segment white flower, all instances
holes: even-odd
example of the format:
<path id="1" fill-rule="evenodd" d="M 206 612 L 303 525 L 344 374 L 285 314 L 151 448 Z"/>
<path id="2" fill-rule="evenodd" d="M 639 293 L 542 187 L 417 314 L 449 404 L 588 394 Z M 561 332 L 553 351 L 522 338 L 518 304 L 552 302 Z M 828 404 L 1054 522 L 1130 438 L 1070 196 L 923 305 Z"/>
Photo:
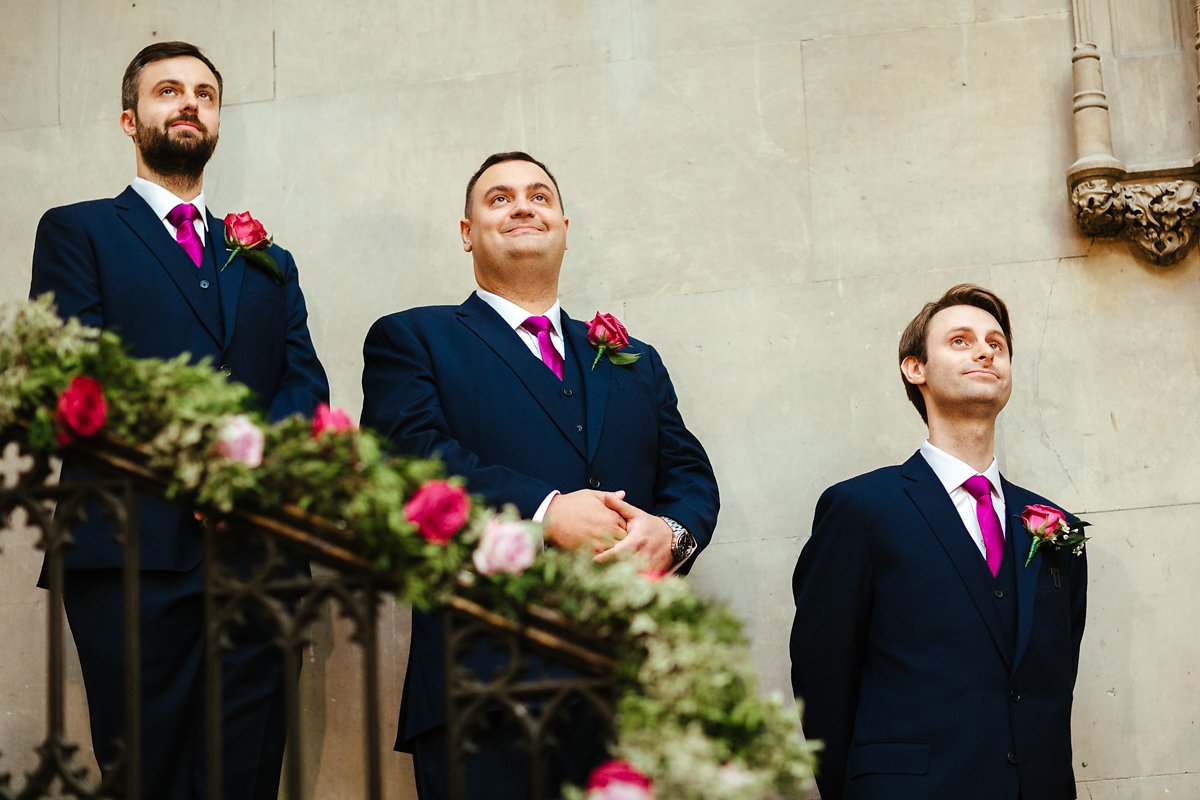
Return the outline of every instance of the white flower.
<path id="1" fill-rule="evenodd" d="M 234 415 L 227 418 L 219 431 L 214 449 L 217 454 L 229 460 L 239 461 L 252 468 L 258 467 L 262 462 L 265 438 L 263 431 L 244 415 Z"/>

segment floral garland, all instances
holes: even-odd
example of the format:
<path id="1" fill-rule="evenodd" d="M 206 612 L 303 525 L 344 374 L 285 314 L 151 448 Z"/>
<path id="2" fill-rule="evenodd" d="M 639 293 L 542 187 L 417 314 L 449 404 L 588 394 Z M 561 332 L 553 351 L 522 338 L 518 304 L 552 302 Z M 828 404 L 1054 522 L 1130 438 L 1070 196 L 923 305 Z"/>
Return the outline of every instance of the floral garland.
<path id="1" fill-rule="evenodd" d="M 725 606 L 698 598 L 684 579 L 643 574 L 630 562 L 598 566 L 587 555 L 537 549 L 535 525 L 518 520 L 512 509 L 496 514 L 465 492 L 461 479 L 446 477 L 439 461 L 391 457 L 373 431 L 357 429 L 343 411 L 321 406 L 312 422 L 296 415 L 269 425 L 251 407 L 248 389 L 228 381 L 207 362 L 189 366 L 186 355 L 168 360 L 130 358 L 116 335 L 60 319 L 49 295 L 8 308 L 0 319 L 0 429 L 25 425 L 30 446 L 48 451 L 94 435 L 139 444 L 154 467 L 170 477 L 169 493 L 222 513 L 239 506 L 271 510 L 291 503 L 350 532 L 381 570 L 398 577 L 398 599 L 422 608 L 438 606 L 455 594 L 511 616 L 534 598 L 613 644 L 619 662 L 617 739 L 612 761 L 596 769 L 586 789 L 567 787 L 570 800 L 650 800 L 745 800 L 797 796 L 811 786 L 814 746 L 802 737 L 798 712 L 777 695 L 759 696 L 740 622 Z"/>

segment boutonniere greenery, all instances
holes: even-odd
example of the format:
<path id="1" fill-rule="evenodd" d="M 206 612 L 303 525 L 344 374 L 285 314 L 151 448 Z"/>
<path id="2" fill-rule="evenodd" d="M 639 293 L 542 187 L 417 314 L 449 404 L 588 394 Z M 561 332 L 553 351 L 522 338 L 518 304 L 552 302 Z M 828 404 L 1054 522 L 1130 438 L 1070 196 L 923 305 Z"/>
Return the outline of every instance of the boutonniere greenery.
<path id="1" fill-rule="evenodd" d="M 592 365 L 592 370 L 604 355 L 615 365 L 628 365 L 640 359 L 640 353 L 626 353 L 620 352 L 629 346 L 629 337 L 625 327 L 614 315 L 597 313 L 587 325 L 587 335 L 589 343 L 596 348 L 596 355 Z"/>
<path id="2" fill-rule="evenodd" d="M 271 236 L 267 232 L 261 222 L 251 216 L 248 211 L 238 214 L 227 214 L 224 219 L 226 244 L 231 250 L 229 257 L 221 268 L 222 272 L 239 253 L 251 264 L 269 274 L 280 284 L 285 283 L 277 262 L 266 251 L 272 242 Z"/>
<path id="3" fill-rule="evenodd" d="M 1061 550 L 1070 549 L 1076 556 L 1081 554 L 1088 539 L 1083 533 L 1083 529 L 1091 524 L 1081 519 L 1069 524 L 1064 512 L 1051 506 L 1039 504 L 1026 506 L 1020 517 L 1023 525 L 1032 538 L 1025 566 L 1029 565 L 1039 548 L 1045 546 Z"/>

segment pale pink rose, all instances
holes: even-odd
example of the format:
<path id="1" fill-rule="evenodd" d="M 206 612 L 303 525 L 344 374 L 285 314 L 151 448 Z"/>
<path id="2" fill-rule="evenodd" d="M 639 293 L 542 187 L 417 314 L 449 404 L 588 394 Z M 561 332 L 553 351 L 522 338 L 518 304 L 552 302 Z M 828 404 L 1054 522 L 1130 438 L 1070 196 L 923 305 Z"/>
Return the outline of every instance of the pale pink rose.
<path id="1" fill-rule="evenodd" d="M 312 438 L 318 438 L 322 432 L 329 431 L 336 433 L 352 430 L 355 426 L 348 414 L 342 408 L 331 408 L 328 404 L 320 403 L 316 408 L 312 423 Z"/>
<path id="2" fill-rule="evenodd" d="M 469 515 L 470 499 L 464 489 L 442 480 L 431 480 L 422 485 L 405 506 L 405 517 L 416 525 L 422 536 L 431 543 L 445 545 L 464 525 Z"/>
<path id="3" fill-rule="evenodd" d="M 486 525 L 479 543 L 473 555 L 473 563 L 480 574 L 489 575 L 499 572 L 514 574 L 521 574 L 534 562 L 536 554 L 533 539 L 525 523 L 515 521 L 492 518 Z"/>
<path id="4" fill-rule="evenodd" d="M 234 415 L 227 418 L 218 434 L 214 449 L 217 454 L 227 459 L 241 462 L 252 468 L 258 467 L 262 462 L 265 438 L 263 431 L 244 415 Z"/>
<path id="5" fill-rule="evenodd" d="M 653 791 L 651 779 L 624 761 L 612 760 L 596 768 L 591 774 L 588 785 L 588 800 L 653 800 Z"/>
<path id="6" fill-rule="evenodd" d="M 1059 534 L 1061 525 L 1065 520 L 1065 514 L 1060 510 L 1051 506 L 1040 504 L 1034 504 L 1026 507 L 1021 516 L 1022 521 L 1028 531 L 1043 538 L 1054 538 Z"/>
<path id="7" fill-rule="evenodd" d="M 754 780 L 751 774 L 732 763 L 726 763 L 720 767 L 719 773 L 722 784 L 726 787 L 732 789 L 737 789 L 744 788 L 752 784 Z"/>

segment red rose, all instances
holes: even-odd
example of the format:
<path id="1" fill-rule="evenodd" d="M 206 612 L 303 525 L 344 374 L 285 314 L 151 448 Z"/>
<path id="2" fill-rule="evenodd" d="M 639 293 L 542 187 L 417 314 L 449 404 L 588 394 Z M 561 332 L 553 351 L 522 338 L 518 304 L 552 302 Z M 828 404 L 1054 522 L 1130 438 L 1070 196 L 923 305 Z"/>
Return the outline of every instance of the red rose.
<path id="1" fill-rule="evenodd" d="M 612 314 L 602 314 L 598 312 L 587 325 L 588 341 L 592 346 L 603 346 L 608 349 L 619 350 L 629 345 L 628 333 L 624 325 Z"/>
<path id="2" fill-rule="evenodd" d="M 1030 533 L 1040 536 L 1053 538 L 1060 533 L 1061 524 L 1065 519 L 1065 513 L 1051 506 L 1035 504 L 1026 507 L 1021 516 L 1023 524 Z"/>
<path id="3" fill-rule="evenodd" d="M 312 423 L 312 438 L 318 438 L 324 431 L 332 431 L 338 433 L 354 429 L 354 423 L 345 411 L 340 408 L 333 409 L 327 404 L 321 403 L 317 406 Z"/>
<path id="4" fill-rule="evenodd" d="M 249 212 L 245 212 L 238 214 L 227 214 L 224 219 L 226 245 L 231 248 L 247 250 L 265 246 L 270 244 L 270 237 L 261 222 L 253 218 Z"/>
<path id="5" fill-rule="evenodd" d="M 405 506 L 405 517 L 416 525 L 422 536 L 429 542 L 442 545 L 446 544 L 465 524 L 470 510 L 470 500 L 466 491 L 443 480 L 431 480 L 422 485 Z"/>
<path id="6" fill-rule="evenodd" d="M 626 762 L 618 760 L 612 760 L 597 767 L 591 774 L 588 785 L 589 799 L 596 798 L 603 800 L 610 798 L 639 798 L 639 800 L 650 800 L 653 796 L 651 779 Z"/>
<path id="7" fill-rule="evenodd" d="M 103 427 L 107 414 L 107 405 L 101 385 L 97 380 L 84 376 L 74 376 L 67 387 L 58 398 L 56 421 L 59 427 L 59 444 L 65 444 L 71 441 L 74 434 L 85 437 L 93 436 Z"/>

